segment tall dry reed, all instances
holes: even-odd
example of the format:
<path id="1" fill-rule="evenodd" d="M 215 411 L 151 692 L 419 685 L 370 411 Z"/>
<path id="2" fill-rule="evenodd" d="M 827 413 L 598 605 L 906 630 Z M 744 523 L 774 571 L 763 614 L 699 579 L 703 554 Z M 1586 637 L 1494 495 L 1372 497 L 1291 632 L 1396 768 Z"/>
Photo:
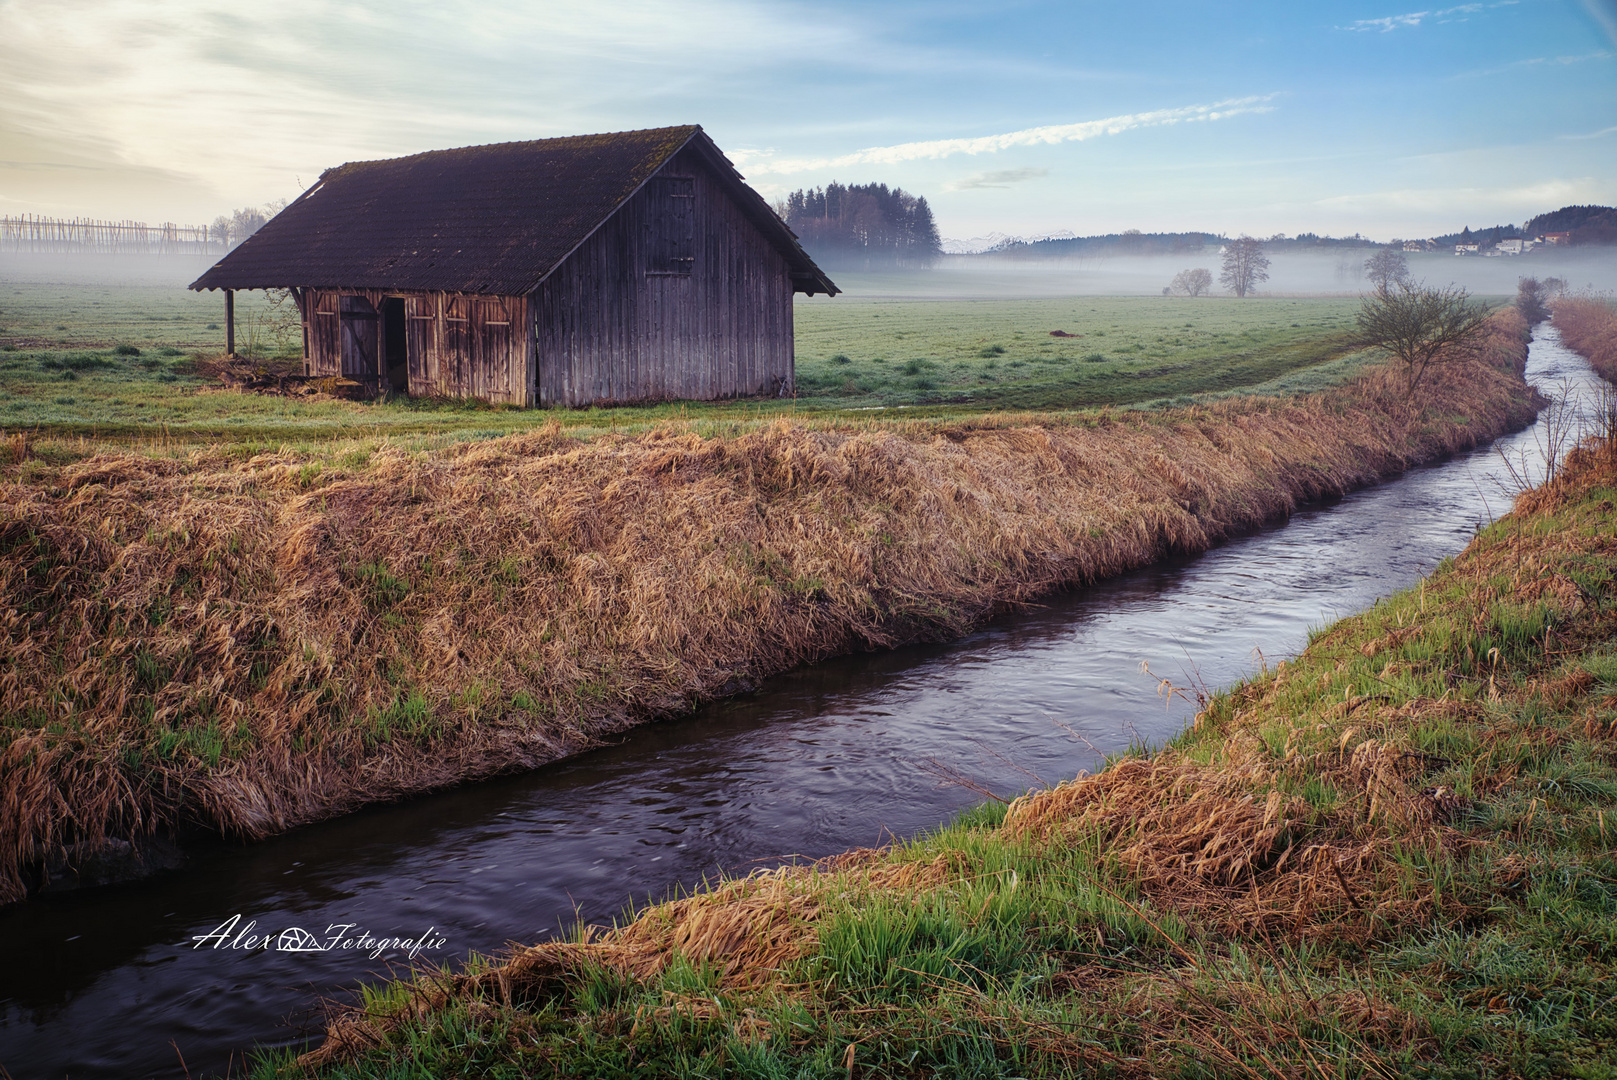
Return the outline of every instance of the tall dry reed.
<path id="1" fill-rule="evenodd" d="M 1568 297 L 1555 301 L 1552 310 L 1552 323 L 1559 332 L 1564 345 L 1586 358 L 1597 373 L 1605 380 L 1617 382 L 1617 310 L 1610 301 L 1584 297 Z"/>
<path id="2" fill-rule="evenodd" d="M 1298 400 L 1247 399 L 1163 413 L 1127 413 L 1032 427 L 1007 421 L 811 430 L 785 423 L 732 438 L 703 438 L 680 428 L 579 442 L 555 428 L 426 454 L 383 449 L 362 467 L 322 469 L 290 452 L 239 460 L 216 448 L 180 461 L 108 453 L 63 468 L 0 462 L 1 712 L 7 722 L 0 757 L 0 903 L 24 897 L 30 869 L 106 842 L 194 826 L 252 839 L 383 800 L 553 760 L 620 730 L 833 654 L 955 636 L 996 613 L 1060 587 L 1092 581 L 1279 519 L 1303 501 L 1349 490 L 1528 423 L 1537 405 L 1521 378 L 1526 328 L 1505 310 L 1482 360 L 1443 366 L 1412 400 L 1394 371 L 1376 368 L 1347 386 Z"/>

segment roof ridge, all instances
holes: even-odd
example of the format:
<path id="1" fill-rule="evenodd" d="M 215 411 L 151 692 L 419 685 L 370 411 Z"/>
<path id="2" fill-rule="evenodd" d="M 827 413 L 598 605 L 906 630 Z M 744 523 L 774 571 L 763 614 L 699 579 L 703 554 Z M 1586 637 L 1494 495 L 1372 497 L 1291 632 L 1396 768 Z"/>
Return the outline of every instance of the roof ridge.
<path id="1" fill-rule="evenodd" d="M 407 162 L 435 156 L 445 156 L 474 151 L 484 151 L 502 148 L 535 147 L 546 144 L 581 143 L 592 141 L 646 135 L 670 135 L 675 132 L 685 133 L 683 141 L 702 129 L 700 124 L 691 124 L 608 132 L 604 132 L 524 140 L 511 140 L 428 150 L 391 157 L 350 161 L 328 168 L 321 176 L 357 166 Z"/>

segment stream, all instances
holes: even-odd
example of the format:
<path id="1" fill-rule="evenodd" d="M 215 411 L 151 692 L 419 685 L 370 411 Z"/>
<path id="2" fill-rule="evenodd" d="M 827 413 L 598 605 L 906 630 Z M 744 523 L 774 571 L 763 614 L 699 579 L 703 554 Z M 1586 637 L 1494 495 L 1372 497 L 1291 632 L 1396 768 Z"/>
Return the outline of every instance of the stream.
<path id="1" fill-rule="evenodd" d="M 933 828 L 990 791 L 1009 796 L 1095 768 L 1109 752 L 1173 737 L 1194 713 L 1194 688 L 1222 686 L 1303 649 L 1309 632 L 1411 584 L 1509 507 L 1514 484 L 1504 456 L 1535 479 L 1541 474 L 1549 409 L 1536 426 L 1480 450 L 1408 472 L 1386 484 L 1302 509 L 1287 522 L 1232 541 L 1197 557 L 1178 558 L 1048 600 L 956 642 L 840 658 L 773 678 L 757 692 L 712 704 L 687 717 L 634 729 L 617 744 L 530 772 L 358 813 L 251 846 L 212 843 L 191 851 L 187 866 L 141 882 L 43 898 L 0 911 L 0 1063 L 13 1079 L 241 1076 L 244 1048 L 298 1043 L 321 1032 L 320 999 L 349 1001 L 357 981 L 404 969 L 409 947 L 369 947 L 362 936 L 419 943 L 419 960 L 448 964 L 563 932 L 579 920 L 601 922 L 713 876 L 875 845 Z M 1571 405 L 1592 401 L 1600 380 L 1542 324 L 1529 351 L 1529 379 Z M 323 950 L 246 948 L 250 936 L 304 929 Z M 1187 692 L 1159 694 L 1161 678 Z"/>

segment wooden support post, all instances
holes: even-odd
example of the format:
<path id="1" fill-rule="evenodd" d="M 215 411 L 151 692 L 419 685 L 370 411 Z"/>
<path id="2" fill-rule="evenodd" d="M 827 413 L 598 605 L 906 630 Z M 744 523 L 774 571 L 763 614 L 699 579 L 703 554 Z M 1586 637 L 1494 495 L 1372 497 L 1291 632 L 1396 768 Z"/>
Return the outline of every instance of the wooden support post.
<path id="1" fill-rule="evenodd" d="M 376 362 L 378 373 L 378 396 L 385 399 L 391 392 L 391 386 L 388 353 L 386 309 L 387 299 L 384 295 L 373 301 L 376 312 L 376 333 L 375 338 Z"/>
<path id="2" fill-rule="evenodd" d="M 234 295 L 234 290 L 225 289 L 226 311 L 227 354 L 231 359 L 235 357 Z"/>

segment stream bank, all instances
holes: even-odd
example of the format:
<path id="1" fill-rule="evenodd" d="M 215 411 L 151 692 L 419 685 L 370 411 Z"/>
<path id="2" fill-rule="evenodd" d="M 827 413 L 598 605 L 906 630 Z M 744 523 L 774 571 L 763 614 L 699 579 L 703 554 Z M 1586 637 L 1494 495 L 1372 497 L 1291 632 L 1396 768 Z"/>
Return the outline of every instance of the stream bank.
<path id="1" fill-rule="evenodd" d="M 1608 989 L 1617 957 L 1617 861 L 1607 820 L 1617 798 L 1617 416 L 1592 416 L 1600 434 L 1420 584 L 1315 633 L 1302 654 L 1213 695 L 1188 729 L 1156 753 L 1134 748 L 1099 773 L 966 813 L 957 823 L 911 841 L 738 876 L 647 909 L 619 928 L 515 947 L 508 956 L 373 988 L 310 1053 L 271 1053 L 256 1077 L 365 1076 L 412 1068 L 435 1075 L 601 1075 L 621 1073 L 838 1076 L 936 1070 L 1019 1076 L 1267 1074 L 1608 1075 L 1617 1011 Z"/>
<path id="2" fill-rule="evenodd" d="M 1302 502 L 1351 490 L 1528 424 L 1540 400 L 1522 380 L 1526 326 L 1506 308 L 1480 361 L 1440 366 L 1412 399 L 1397 372 L 1379 368 L 1331 391 L 1294 399 L 1245 399 L 1169 412 L 1083 415 L 1045 423 L 994 415 L 976 422 L 811 429 L 787 424 L 728 440 L 670 431 L 580 443 L 557 431 L 499 439 L 434 454 L 382 451 L 332 469 L 285 452 L 242 459 L 217 449 L 182 460 L 114 453 L 59 467 L 25 458 L 3 467 L 6 514 L 0 521 L 0 581 L 12 603 L 0 616 L 9 649 L 0 703 L 13 724 L 0 758 L 0 902 L 21 900 L 64 855 L 195 829 L 252 840 L 378 803 L 557 760 L 649 719 L 678 715 L 783 671 L 849 652 L 948 639 L 1049 593 L 1207 546 L 1290 513 Z"/>

